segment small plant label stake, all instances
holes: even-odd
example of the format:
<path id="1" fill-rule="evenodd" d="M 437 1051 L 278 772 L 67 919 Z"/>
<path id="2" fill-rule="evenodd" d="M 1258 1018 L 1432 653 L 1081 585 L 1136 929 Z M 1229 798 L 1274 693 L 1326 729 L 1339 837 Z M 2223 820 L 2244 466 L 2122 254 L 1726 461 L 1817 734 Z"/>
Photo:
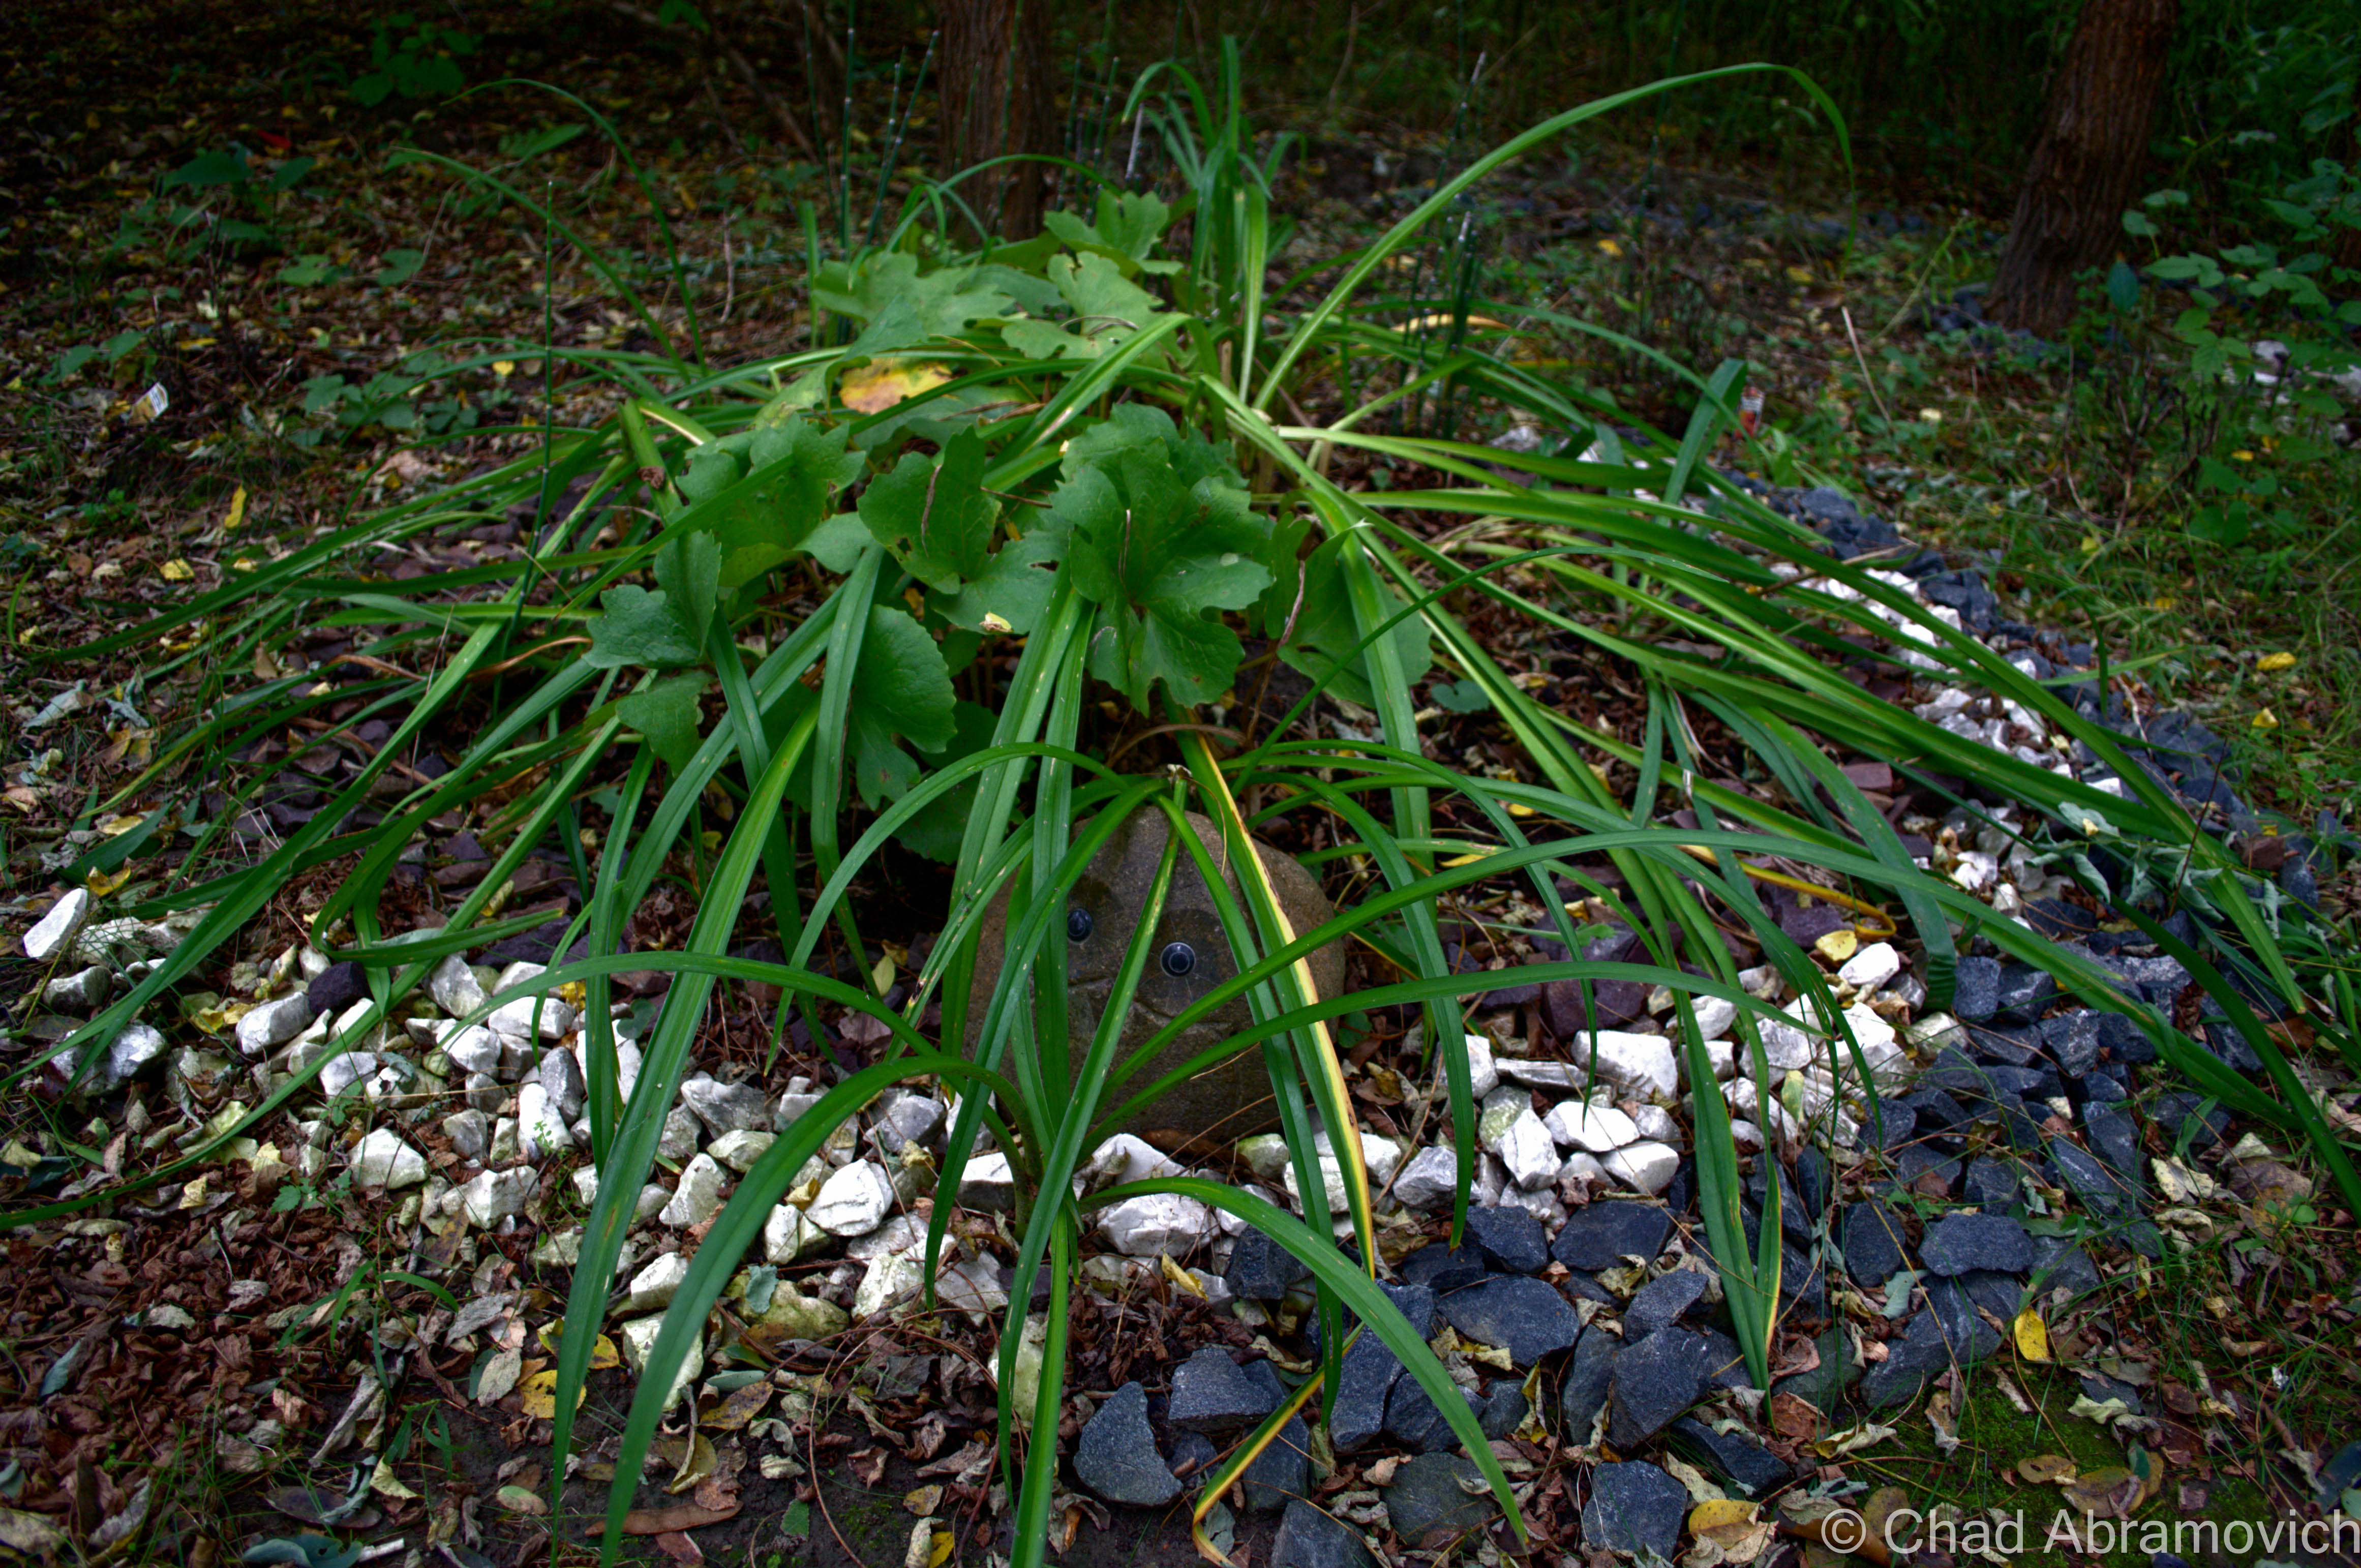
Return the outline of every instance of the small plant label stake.
<path id="1" fill-rule="evenodd" d="M 161 382 L 152 384 L 129 409 L 127 416 L 135 424 L 149 422 L 159 417 L 169 408 L 169 396 Z"/>

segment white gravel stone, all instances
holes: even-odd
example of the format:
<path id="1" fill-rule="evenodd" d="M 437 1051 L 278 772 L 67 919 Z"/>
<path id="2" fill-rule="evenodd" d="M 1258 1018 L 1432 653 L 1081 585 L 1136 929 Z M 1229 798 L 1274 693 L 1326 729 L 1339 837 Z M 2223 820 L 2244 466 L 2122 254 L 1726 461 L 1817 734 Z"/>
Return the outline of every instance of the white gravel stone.
<path id="1" fill-rule="evenodd" d="M 626 1365 L 636 1374 L 645 1373 L 648 1357 L 662 1329 L 663 1317 L 653 1316 L 625 1322 L 618 1329 L 619 1352 Z M 679 1371 L 664 1402 L 666 1409 L 683 1400 L 704 1368 L 703 1348 L 693 1338 Z"/>
<path id="2" fill-rule="evenodd" d="M 1457 1181 L 1455 1156 L 1448 1149 L 1429 1146 L 1412 1155 L 1395 1181 L 1392 1190 L 1395 1199 L 1409 1208 L 1428 1213 L 1447 1210 L 1453 1201 Z"/>
<path id="3" fill-rule="evenodd" d="M 1820 1019 L 1817 1009 L 1809 997 L 1797 997 L 1782 1010 L 1794 1023 L 1764 1023 L 1760 1033 L 1769 1066 L 1788 1071 L 1804 1068 L 1826 1053 L 1821 1036 L 1814 1032 Z"/>
<path id="4" fill-rule="evenodd" d="M 920 1293 L 924 1279 L 924 1267 L 917 1253 L 900 1252 L 885 1254 L 870 1263 L 854 1297 L 851 1313 L 855 1321 L 869 1318 Z"/>
<path id="5" fill-rule="evenodd" d="M 1595 1185 L 1603 1183 L 1609 1179 L 1607 1170 L 1598 1158 L 1586 1151 L 1576 1150 L 1568 1156 L 1559 1168 L 1555 1179 L 1561 1183 L 1571 1180 Z"/>
<path id="6" fill-rule="evenodd" d="M 1578 1146 L 1597 1156 L 1638 1141 L 1642 1135 L 1633 1117 L 1612 1106 L 1597 1106 L 1579 1102 L 1568 1102 L 1554 1108 L 1544 1123 L 1558 1146 Z"/>
<path id="7" fill-rule="evenodd" d="M 1325 1133 L 1315 1135 L 1316 1159 L 1322 1177 L 1328 1212 L 1333 1215 L 1345 1212 L 1348 1201 L 1343 1168 Z M 1400 1147 L 1390 1140 L 1373 1135 L 1361 1135 L 1361 1147 L 1367 1178 L 1372 1190 L 1381 1188 L 1400 1162 Z M 1296 1168 L 1291 1161 L 1281 1176 L 1290 1203 L 1301 1209 L 1301 1193 Z"/>
<path id="8" fill-rule="evenodd" d="M 810 1223 L 804 1211 L 790 1204 L 780 1204 L 766 1219 L 763 1233 L 764 1260 L 774 1265 L 788 1264 L 831 1240 L 828 1234 Z"/>
<path id="9" fill-rule="evenodd" d="M 468 1106 L 489 1113 L 498 1110 L 506 1098 L 502 1086 L 497 1079 L 488 1074 L 469 1071 L 463 1082 L 464 1098 Z"/>
<path id="10" fill-rule="evenodd" d="M 1478 1034 L 1466 1034 L 1465 1037 L 1470 1077 L 1471 1096 L 1478 1102 L 1499 1086 L 1499 1073 L 1489 1036 Z M 1438 1065 L 1437 1084 L 1447 1083 L 1447 1076 Z"/>
<path id="11" fill-rule="evenodd" d="M 905 1091 L 893 1091 L 882 1097 L 874 1113 L 873 1124 L 879 1142 L 887 1152 L 897 1153 L 908 1144 L 932 1147 L 944 1124 L 946 1108 L 941 1101 L 928 1094 Z"/>
<path id="12" fill-rule="evenodd" d="M 1707 1039 L 1703 1044 L 1716 1079 L 1723 1081 L 1733 1076 L 1736 1070 L 1736 1048 L 1732 1041 L 1726 1039 Z"/>
<path id="13" fill-rule="evenodd" d="M 451 1031 L 440 1041 L 440 1047 L 458 1070 L 497 1078 L 501 1065 L 503 1049 L 501 1040 L 487 1025 L 476 1025 Z"/>
<path id="14" fill-rule="evenodd" d="M 707 1150 L 713 1159 L 741 1174 L 749 1171 L 776 1140 L 775 1134 L 751 1129 L 740 1129 L 717 1137 Z"/>
<path id="15" fill-rule="evenodd" d="M 1180 1175 L 1182 1168 L 1143 1139 L 1130 1134 L 1118 1134 L 1103 1143 L 1079 1173 L 1087 1191 L 1137 1181 Z"/>
<path id="16" fill-rule="evenodd" d="M 1680 1123 L 1665 1109 L 1656 1106 L 1642 1106 L 1631 1113 L 1632 1121 L 1643 1138 L 1679 1146 L 1686 1143 L 1686 1134 Z"/>
<path id="17" fill-rule="evenodd" d="M 21 941 L 25 954 L 37 962 L 46 962 L 72 943 L 87 923 L 93 904 L 92 894 L 85 888 L 74 888 L 64 894 L 26 934 Z"/>
<path id="18" fill-rule="evenodd" d="M 1553 1060 L 1501 1057 L 1495 1059 L 1499 1076 L 1509 1082 L 1528 1089 L 1539 1089 L 1546 1092 L 1562 1093 L 1577 1092 L 1589 1087 L 1588 1077 L 1581 1066 Z"/>
<path id="19" fill-rule="evenodd" d="M 1740 1009 L 1736 1003 L 1722 998 L 1707 996 L 1690 999 L 1686 1006 L 1697 1023 L 1701 1037 L 1708 1040 L 1726 1036 L 1735 1023 Z"/>
<path id="20" fill-rule="evenodd" d="M 727 1179 L 720 1166 L 709 1155 L 701 1153 L 690 1160 L 681 1172 L 673 1198 L 658 1216 L 663 1223 L 678 1228 L 693 1227 L 711 1218 L 720 1206 Z"/>
<path id="21" fill-rule="evenodd" d="M 1266 1134 L 1247 1137 L 1239 1141 L 1236 1146 L 1238 1157 L 1255 1177 L 1267 1183 L 1276 1184 L 1283 1179 L 1283 1173 L 1291 1157 L 1286 1140 L 1279 1135 Z"/>
<path id="22" fill-rule="evenodd" d="M 1510 1185 L 1502 1191 L 1500 1205 L 1523 1208 L 1534 1215 L 1545 1230 L 1554 1232 L 1567 1218 L 1567 1210 L 1551 1185 L 1529 1190 Z"/>
<path id="23" fill-rule="evenodd" d="M 92 965 L 76 972 L 49 981 L 43 992 L 44 1005 L 82 1013 L 90 1012 L 104 1004 L 112 993 L 115 976 L 105 965 Z"/>
<path id="24" fill-rule="evenodd" d="M 1015 1179 L 1007 1155 L 995 1151 L 977 1155 L 969 1160 L 962 1170 L 959 1190 L 960 1206 L 978 1212 L 1012 1212 L 1015 1200 Z"/>
<path id="25" fill-rule="evenodd" d="M 677 1251 L 664 1253 L 642 1267 L 630 1280 L 623 1303 L 617 1310 L 628 1313 L 660 1311 L 670 1305 L 689 1270 L 689 1261 Z"/>
<path id="26" fill-rule="evenodd" d="M 1612 1177 L 1637 1190 L 1653 1196 L 1662 1193 L 1670 1184 L 1678 1168 L 1679 1156 L 1675 1150 L 1661 1142 L 1644 1141 L 1614 1151 L 1600 1161 Z"/>
<path id="27" fill-rule="evenodd" d="M 236 1036 L 240 1052 L 250 1058 L 263 1056 L 271 1047 L 293 1038 L 313 1021 L 314 1010 L 307 996 L 300 992 L 258 1004 L 242 1016 L 236 1025 Z"/>
<path id="28" fill-rule="evenodd" d="M 683 1082 L 679 1097 L 683 1105 L 715 1136 L 741 1128 L 762 1128 L 771 1121 L 771 1112 L 767 1097 L 752 1084 L 725 1084 L 702 1073 Z"/>
<path id="29" fill-rule="evenodd" d="M 528 1160 L 545 1159 L 572 1146 L 572 1135 L 561 1110 L 552 1102 L 540 1083 L 526 1083 L 519 1091 L 517 1115 L 520 1156 Z"/>
<path id="30" fill-rule="evenodd" d="M 851 1239 L 845 1247 L 846 1255 L 857 1261 L 866 1262 L 892 1252 L 923 1249 L 929 1223 L 928 1217 L 906 1212 L 893 1214 L 870 1234 Z M 947 1231 L 936 1251 L 939 1264 L 956 1256 L 956 1238 Z"/>
<path id="31" fill-rule="evenodd" d="M 517 960 L 510 963 L 499 970 L 486 994 L 497 993 L 531 981 L 545 972 L 545 965 L 523 960 Z"/>
<path id="32" fill-rule="evenodd" d="M 546 1091 L 551 1103 L 563 1120 L 569 1123 L 583 1114 L 588 1103 L 587 1081 L 581 1066 L 574 1052 L 561 1047 L 544 1052 L 535 1072 L 538 1081 Z"/>
<path id="33" fill-rule="evenodd" d="M 502 1220 L 524 1214 L 539 1185 L 539 1173 L 530 1167 L 517 1167 L 506 1170 L 485 1170 L 455 1190 L 459 1209 L 470 1223 L 480 1228 L 492 1226 Z"/>
<path id="34" fill-rule="evenodd" d="M 472 1013 L 485 1003 L 486 995 L 479 981 L 461 954 L 454 953 L 446 956 L 430 975 L 426 983 L 430 996 L 445 1013 L 455 1018 Z"/>
<path id="35" fill-rule="evenodd" d="M 159 1032 L 148 1025 L 136 1021 L 128 1025 L 109 1043 L 104 1058 L 93 1076 L 98 1088 L 107 1091 L 119 1086 L 169 1051 L 169 1043 Z"/>
<path id="36" fill-rule="evenodd" d="M 377 1053 L 368 1051 L 350 1051 L 328 1061 L 322 1067 L 316 1081 L 323 1094 L 333 1098 L 370 1076 L 379 1069 L 382 1061 Z"/>
<path id="37" fill-rule="evenodd" d="M 1096 1221 L 1097 1233 L 1118 1253 L 1136 1257 L 1172 1256 L 1178 1262 L 1201 1243 L 1210 1240 L 1215 1232 L 1212 1210 L 1196 1200 L 1173 1194 L 1153 1194 L 1126 1201 L 1101 1210 Z"/>
<path id="38" fill-rule="evenodd" d="M 824 1183 L 807 1212 L 813 1224 L 838 1237 L 859 1237 L 875 1230 L 884 1221 L 892 1205 L 895 1193 L 888 1175 L 873 1162 L 859 1159 L 835 1171 Z"/>
<path id="39" fill-rule="evenodd" d="M 1839 978 L 1861 992 L 1873 992 L 1898 974 L 1903 968 L 1901 956 L 1889 942 L 1878 942 L 1860 948 L 1839 968 Z"/>
<path id="40" fill-rule="evenodd" d="M 1672 1101 L 1680 1091 L 1677 1063 L 1672 1042 L 1664 1036 L 1599 1030 L 1586 1041 L 1578 1041 L 1568 1053 L 1587 1066 L 1595 1051 L 1598 1076 L 1631 1096 L 1638 1099 Z"/>
<path id="41" fill-rule="evenodd" d="M 1752 1121 L 1733 1118 L 1730 1124 L 1730 1135 L 1737 1150 L 1745 1153 L 1760 1153 L 1763 1147 L 1763 1130 Z"/>
<path id="42" fill-rule="evenodd" d="M 702 1135 L 702 1125 L 686 1107 L 675 1106 L 668 1113 L 659 1140 L 658 1155 L 668 1161 L 684 1162 L 697 1151 Z"/>
<path id="43" fill-rule="evenodd" d="M 1554 1180 L 1560 1162 L 1556 1144 L 1546 1126 L 1528 1105 L 1521 1110 L 1491 1151 L 1498 1157 L 1510 1179 L 1518 1187 L 1529 1189 L 1543 1186 Z"/>
<path id="44" fill-rule="evenodd" d="M 425 1181 L 428 1168 L 423 1156 L 390 1129 L 379 1128 L 365 1135 L 354 1148 L 350 1160 L 356 1180 L 363 1186 L 395 1190 Z"/>
<path id="45" fill-rule="evenodd" d="M 478 1164 L 489 1148 L 489 1121 L 483 1112 L 467 1108 L 445 1118 L 440 1124 L 454 1150 L 465 1161 Z M 581 1173 L 590 1175 L 595 1188 L 595 1172 L 588 1171 Z"/>
<path id="46" fill-rule="evenodd" d="M 573 1030 L 577 1015 L 574 1007 L 555 997 L 524 996 L 497 1007 L 486 1020 L 495 1032 L 516 1039 L 556 1041 Z"/>

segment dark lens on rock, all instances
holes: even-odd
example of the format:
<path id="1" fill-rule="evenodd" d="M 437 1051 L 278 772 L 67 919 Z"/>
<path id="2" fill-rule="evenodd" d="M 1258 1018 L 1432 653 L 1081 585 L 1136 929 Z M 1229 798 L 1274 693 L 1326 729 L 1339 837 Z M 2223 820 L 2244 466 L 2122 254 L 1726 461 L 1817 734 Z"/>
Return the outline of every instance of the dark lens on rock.
<path id="1" fill-rule="evenodd" d="M 1070 908 L 1067 920 L 1067 932 L 1071 941 L 1078 943 L 1088 938 L 1093 928 L 1093 918 L 1086 909 L 1076 906 Z"/>
<path id="2" fill-rule="evenodd" d="M 1196 964 L 1196 955 L 1189 943 L 1174 942 L 1167 946 L 1160 954 L 1159 961 L 1164 973 L 1175 977 L 1185 976 L 1193 970 Z"/>

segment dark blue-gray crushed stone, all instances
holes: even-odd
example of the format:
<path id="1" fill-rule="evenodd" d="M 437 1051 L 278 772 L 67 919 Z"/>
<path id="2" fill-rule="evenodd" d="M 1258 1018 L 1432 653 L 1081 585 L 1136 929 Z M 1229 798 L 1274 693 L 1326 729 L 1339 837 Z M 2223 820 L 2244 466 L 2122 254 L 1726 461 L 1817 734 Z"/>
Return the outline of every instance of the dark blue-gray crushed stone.
<path id="1" fill-rule="evenodd" d="M 1084 1427 L 1075 1445 L 1076 1474 L 1090 1489 L 1108 1501 L 1141 1507 L 1158 1508 L 1177 1498 L 1182 1488 L 1158 1449 L 1148 1420 L 1146 1394 L 1140 1384 L 1133 1380 L 1112 1393 Z"/>
<path id="2" fill-rule="evenodd" d="M 1303 1497 L 1310 1489 L 1310 1431 L 1300 1416 L 1290 1418 L 1262 1453 L 1249 1465 L 1242 1477 L 1248 1510 L 1262 1511 L 1284 1508 L 1290 1499 Z"/>
<path id="3" fill-rule="evenodd" d="M 1586 1546 L 1628 1555 L 1651 1554 L 1658 1560 L 1672 1560 L 1690 1500 L 1686 1486 L 1659 1467 L 1643 1462 L 1601 1464 L 1590 1474 L 1591 1495 L 1582 1512 L 1582 1536 Z"/>
<path id="4" fill-rule="evenodd" d="M 1669 1431 L 1675 1442 L 1705 1458 L 1717 1471 L 1739 1485 L 1751 1497 L 1760 1497 L 1790 1483 L 1794 1478 L 1793 1468 L 1752 1438 L 1738 1432 L 1719 1432 L 1697 1419 L 1685 1416 L 1676 1420 Z"/>
<path id="5" fill-rule="evenodd" d="M 1583 1332 L 1567 1366 L 1561 1393 L 1560 1412 L 1569 1443 L 1579 1446 L 1587 1444 L 1597 1415 L 1606 1406 L 1614 1364 L 1623 1343 L 1601 1325 L 1594 1324 Z"/>
<path id="6" fill-rule="evenodd" d="M 1466 1215 L 1466 1236 L 1496 1268 L 1511 1273 L 1532 1275 L 1542 1273 L 1550 1261 L 1548 1239 L 1538 1218 L 1530 1211 L 1519 1206 L 1471 1207 Z"/>
<path id="7" fill-rule="evenodd" d="M 1696 1270 L 1679 1269 L 1649 1282 L 1635 1293 L 1623 1317 L 1627 1337 L 1636 1339 L 1677 1322 L 1702 1300 L 1708 1288 L 1707 1278 Z"/>
<path id="8" fill-rule="evenodd" d="M 2032 1262 L 2030 1238 L 2020 1222 L 2008 1216 L 1976 1212 L 1957 1212 L 1930 1224 L 1922 1239 L 1918 1255 L 1927 1268 L 1937 1275 L 1958 1275 L 1972 1269 L 1985 1269 L 2022 1274 Z"/>
<path id="9" fill-rule="evenodd" d="M 1402 1464 L 1382 1493 L 1388 1515 L 1396 1534 L 1412 1548 L 1435 1547 L 1481 1529 L 1499 1514 L 1499 1506 L 1475 1461 L 1455 1453 L 1427 1453 Z"/>
<path id="10" fill-rule="evenodd" d="M 1227 1349 L 1209 1344 L 1195 1353 L 1174 1370 L 1167 1419 L 1175 1428 L 1208 1433 L 1230 1432 L 1258 1421 L 1277 1408 L 1279 1397 L 1274 1376 L 1259 1362 L 1264 1376 L 1257 1378 L 1234 1362 Z"/>
<path id="11" fill-rule="evenodd" d="M 1551 1255 L 1570 1269 L 1594 1272 L 1620 1266 L 1628 1255 L 1652 1261 L 1661 1249 L 1673 1223 L 1668 1211 L 1643 1201 L 1598 1201 L 1573 1212 L 1551 1245 Z"/>
<path id="12" fill-rule="evenodd" d="M 1356 1531 L 1308 1501 L 1299 1498 L 1289 1502 L 1272 1548 L 1271 1568 L 1377 1568 L 1378 1560 Z"/>
<path id="13" fill-rule="evenodd" d="M 1441 1298 L 1436 1304 L 1439 1313 L 1462 1334 L 1483 1343 L 1506 1347 L 1515 1366 L 1527 1368 L 1544 1356 L 1575 1344 L 1581 1324 L 1573 1308 L 1556 1289 L 1542 1280 L 1522 1276 L 1496 1277 Z"/>

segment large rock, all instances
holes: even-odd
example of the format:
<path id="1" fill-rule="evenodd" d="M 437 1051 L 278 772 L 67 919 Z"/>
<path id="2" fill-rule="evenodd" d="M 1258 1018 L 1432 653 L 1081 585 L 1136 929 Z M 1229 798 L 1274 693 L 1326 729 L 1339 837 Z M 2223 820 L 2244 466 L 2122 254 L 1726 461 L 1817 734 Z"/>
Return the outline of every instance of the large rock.
<path id="1" fill-rule="evenodd" d="M 1300 1497 L 1288 1502 L 1277 1537 L 1271 1545 L 1271 1568 L 1376 1568 L 1377 1558 L 1356 1530 Z"/>
<path id="2" fill-rule="evenodd" d="M 1582 1327 L 1576 1314 L 1556 1289 L 1543 1280 L 1521 1276 L 1497 1277 L 1439 1298 L 1436 1310 L 1465 1337 L 1507 1349 L 1516 1368 L 1526 1368 L 1549 1354 L 1574 1345 Z"/>
<path id="3" fill-rule="evenodd" d="M 1068 975 L 1070 1054 L 1077 1074 L 1150 889 L 1170 830 L 1162 811 L 1144 810 L 1127 818 L 1093 860 L 1073 890 L 1065 919 L 1053 919 L 1049 939 L 1063 944 Z M 1197 999 L 1237 972 L 1209 891 L 1184 850 L 1173 875 L 1153 950 L 1125 1025 L 1117 1056 L 1135 1050 Z M 1215 1069 L 1189 1080 L 1113 1130 L 1180 1135 L 1180 1141 L 1225 1142 L 1277 1126 L 1278 1119 L 1259 1053 L 1249 1048 Z M 1241 995 L 1194 1024 L 1143 1066 L 1129 1086 L 1144 1086 L 1251 1024 L 1250 1008 Z M 1289 856 L 1260 846 L 1261 861 L 1289 921 L 1299 935 L 1326 921 L 1334 913 L 1314 878 Z M 972 1046 L 1004 965 L 1008 901 L 1005 891 L 985 912 L 968 1014 Z M 1344 944 L 1334 942 L 1310 957 L 1313 983 L 1323 998 L 1341 992 L 1345 978 Z M 1219 829 L 1211 820 L 1192 814 L 1186 818 L 1218 865 L 1225 853 Z M 1232 896 L 1242 897 L 1234 869 L 1226 879 Z"/>
<path id="4" fill-rule="evenodd" d="M 1441 1547 L 1479 1530 L 1499 1515 L 1499 1507 L 1475 1462 L 1457 1453 L 1426 1453 L 1401 1465 L 1383 1494 L 1389 1518 L 1398 1537 L 1413 1548 Z"/>
<path id="5" fill-rule="evenodd" d="M 1552 1256 L 1573 1270 L 1591 1272 L 1616 1266 L 1629 1255 L 1651 1262 L 1660 1251 L 1672 1225 L 1669 1212 L 1651 1202 L 1603 1201 L 1594 1202 L 1572 1214 L 1552 1245 Z"/>

